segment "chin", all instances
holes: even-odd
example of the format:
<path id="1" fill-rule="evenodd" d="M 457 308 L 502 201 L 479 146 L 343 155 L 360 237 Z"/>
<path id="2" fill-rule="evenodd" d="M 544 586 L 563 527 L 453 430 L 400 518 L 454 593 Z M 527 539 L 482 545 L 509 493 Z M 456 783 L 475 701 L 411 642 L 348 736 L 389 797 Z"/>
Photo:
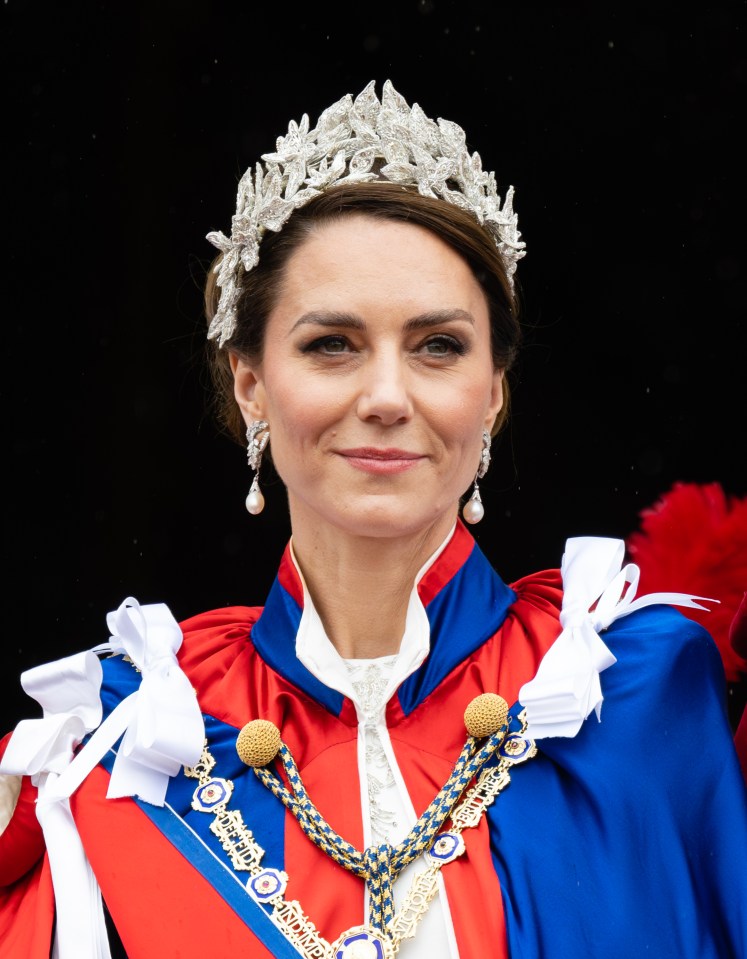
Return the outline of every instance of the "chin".
<path id="1" fill-rule="evenodd" d="M 331 523 L 350 535 L 374 538 L 400 538 L 426 534 L 436 526 L 442 524 L 444 528 L 444 536 L 456 518 L 456 506 L 450 504 L 448 509 L 438 508 L 424 509 L 422 501 L 415 506 L 411 504 L 404 505 L 400 502 L 391 504 L 360 505 L 334 517 L 328 517 Z"/>

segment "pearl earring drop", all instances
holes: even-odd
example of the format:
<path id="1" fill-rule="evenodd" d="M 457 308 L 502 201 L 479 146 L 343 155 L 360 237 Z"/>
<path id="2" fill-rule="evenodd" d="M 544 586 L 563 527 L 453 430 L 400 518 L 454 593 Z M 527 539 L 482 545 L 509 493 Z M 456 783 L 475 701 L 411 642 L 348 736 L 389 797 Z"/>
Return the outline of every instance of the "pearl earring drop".
<path id="1" fill-rule="evenodd" d="M 465 504 L 462 511 L 463 518 L 468 523 L 473 525 L 478 523 L 483 519 L 485 511 L 482 502 L 477 482 L 475 482 L 473 492 L 471 497 Z"/>
<path id="2" fill-rule="evenodd" d="M 479 523 L 484 518 L 485 512 L 477 481 L 485 475 L 489 466 L 491 457 L 490 451 L 491 437 L 487 429 L 483 429 L 483 448 L 481 452 L 481 457 L 474 482 L 473 493 L 462 509 L 462 515 L 465 521 L 472 525 Z"/>
<path id="3" fill-rule="evenodd" d="M 246 508 L 250 514 L 255 515 L 261 513 L 265 505 L 265 500 L 259 486 L 258 475 L 255 475 L 248 494 L 245 501 Z"/>
<path id="4" fill-rule="evenodd" d="M 258 515 L 264 508 L 266 502 L 259 486 L 259 471 L 262 460 L 262 455 L 268 443 L 270 435 L 267 422 L 263 420 L 255 420 L 247 429 L 247 459 L 249 465 L 255 472 L 250 489 L 245 501 L 246 508 L 251 515 Z"/>

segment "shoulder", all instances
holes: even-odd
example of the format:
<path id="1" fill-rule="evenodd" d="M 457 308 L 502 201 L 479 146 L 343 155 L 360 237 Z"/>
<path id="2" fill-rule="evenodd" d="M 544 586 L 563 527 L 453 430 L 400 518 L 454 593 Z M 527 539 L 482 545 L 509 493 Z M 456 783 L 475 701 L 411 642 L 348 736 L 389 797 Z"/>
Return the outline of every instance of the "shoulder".
<path id="1" fill-rule="evenodd" d="M 526 576 L 509 584 L 516 597 L 507 614 L 502 630 L 504 643 L 512 636 L 517 641 L 532 648 L 535 658 L 534 670 L 538 664 L 540 659 L 554 642 L 560 631 L 559 620 L 563 597 L 563 590 L 560 569 L 547 569 Z"/>
<path id="2" fill-rule="evenodd" d="M 558 618 L 562 602 L 563 590 L 561 572 L 559 568 L 551 568 L 529 574 L 510 583 L 510 587 L 516 595 L 513 613 L 531 610 Z"/>
<path id="3" fill-rule="evenodd" d="M 707 610 L 692 595 L 674 592 L 645 593 L 636 597 L 640 571 L 635 564 L 625 562 L 626 548 L 623 540 L 599 537 L 579 537 L 567 540 L 561 568 L 564 590 L 561 622 L 580 636 L 591 627 L 616 660 L 602 665 L 608 684 L 626 675 L 632 683 L 669 687 L 676 681 L 681 684 L 693 680 L 708 681 L 714 690 L 724 696 L 725 680 L 721 658 L 715 643 L 708 631 L 682 611 Z"/>
<path id="4" fill-rule="evenodd" d="M 501 694 L 510 704 L 517 700 L 520 687 L 535 674 L 541 660 L 555 641 L 560 631 L 559 618 L 562 600 L 562 586 L 559 570 L 545 570 L 524 577 L 507 585 L 508 599 L 497 611 L 498 623 L 490 625 L 490 633 L 460 665 L 460 683 L 465 681 L 465 667 L 468 672 L 478 667 L 478 673 L 487 690 L 495 688 L 497 682 Z M 467 629 L 472 633 L 478 620 L 473 607 L 468 610 Z M 496 600 L 487 593 L 486 604 Z"/>
<path id="5" fill-rule="evenodd" d="M 251 639 L 251 631 L 263 609 L 256 607 L 235 606 L 210 610 L 185 619 L 178 623 L 182 638 L 177 654 L 178 664 L 196 691 L 202 712 L 221 718 L 231 711 L 231 703 L 235 698 L 237 689 L 244 689 L 256 668 L 258 658 Z M 139 670 L 122 654 L 114 654 L 102 660 L 103 679 L 101 689 L 101 697 L 105 715 L 112 711 L 122 700 L 139 688 L 142 678 Z"/>
<path id="6" fill-rule="evenodd" d="M 649 787 L 676 781 L 680 790 L 692 775 L 692 762 L 696 761 L 702 776 L 719 778 L 731 767 L 730 777 L 736 769 L 736 757 L 728 720 L 725 676 L 718 648 L 708 631 L 675 608 L 665 604 L 648 606 L 622 617 L 600 632 L 601 639 L 615 660 L 600 674 L 602 698 L 598 717 L 592 710 L 575 739 L 542 739 L 541 748 L 564 766 L 573 767 L 576 762 L 601 762 L 601 756 L 617 769 L 649 777 Z M 605 774 L 614 782 L 612 768 Z"/>
<path id="7" fill-rule="evenodd" d="M 181 621 L 183 642 L 178 654 L 179 664 L 196 690 L 202 711 L 232 725 L 242 726 L 248 715 L 255 714 L 257 690 L 264 688 L 263 678 L 267 668 L 252 642 L 252 630 L 262 612 L 262 607 L 231 606 L 208 611 Z"/>
<path id="8" fill-rule="evenodd" d="M 635 694 L 660 712 L 669 702 L 676 709 L 696 710 L 708 702 L 725 711 L 726 679 L 721 655 L 711 634 L 702 626 L 675 607 L 662 604 L 649 606 L 616 620 L 600 635 L 618 662 L 604 674 L 605 684 L 609 690 L 628 696 Z"/>
<path id="9" fill-rule="evenodd" d="M 252 628 L 262 612 L 262 607 L 231 606 L 211 610 L 195 615 L 179 623 L 184 638 L 178 654 L 178 659 L 182 668 L 189 675 L 207 660 L 216 660 L 216 666 L 220 663 L 226 664 L 241 654 L 251 645 L 250 636 Z"/>

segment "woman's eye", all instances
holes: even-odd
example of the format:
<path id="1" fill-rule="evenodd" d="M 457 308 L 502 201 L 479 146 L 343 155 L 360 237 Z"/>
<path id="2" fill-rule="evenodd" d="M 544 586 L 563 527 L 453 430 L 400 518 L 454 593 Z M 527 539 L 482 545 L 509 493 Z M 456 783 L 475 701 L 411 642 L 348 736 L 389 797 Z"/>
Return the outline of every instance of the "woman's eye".
<path id="1" fill-rule="evenodd" d="M 339 354 L 344 352 L 350 347 L 347 341 L 343 336 L 330 335 L 317 338 L 303 348 L 303 353 Z"/>
<path id="2" fill-rule="evenodd" d="M 448 356 L 453 354 L 462 355 L 465 351 L 463 344 L 454 337 L 444 335 L 440 335 L 431 338 L 425 342 L 422 348 L 428 354 L 434 356 Z"/>

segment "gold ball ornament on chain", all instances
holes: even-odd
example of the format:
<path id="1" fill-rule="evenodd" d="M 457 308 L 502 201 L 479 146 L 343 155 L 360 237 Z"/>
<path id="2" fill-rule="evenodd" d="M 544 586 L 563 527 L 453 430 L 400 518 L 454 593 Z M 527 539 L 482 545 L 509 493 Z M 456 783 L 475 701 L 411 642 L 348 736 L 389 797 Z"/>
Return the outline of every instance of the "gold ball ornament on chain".
<path id="1" fill-rule="evenodd" d="M 494 693 L 484 693 L 474 698 L 468 705 L 464 714 L 464 723 L 469 735 L 477 739 L 488 737 L 497 732 L 506 725 L 508 717 L 508 706 L 504 698 Z"/>
<path id="2" fill-rule="evenodd" d="M 236 749 L 240 759 L 249 767 L 263 767 L 269 764 L 275 757 L 280 749 L 281 739 L 279 730 L 273 723 L 267 720 L 257 719 L 246 724 L 239 733 L 236 742 Z"/>

